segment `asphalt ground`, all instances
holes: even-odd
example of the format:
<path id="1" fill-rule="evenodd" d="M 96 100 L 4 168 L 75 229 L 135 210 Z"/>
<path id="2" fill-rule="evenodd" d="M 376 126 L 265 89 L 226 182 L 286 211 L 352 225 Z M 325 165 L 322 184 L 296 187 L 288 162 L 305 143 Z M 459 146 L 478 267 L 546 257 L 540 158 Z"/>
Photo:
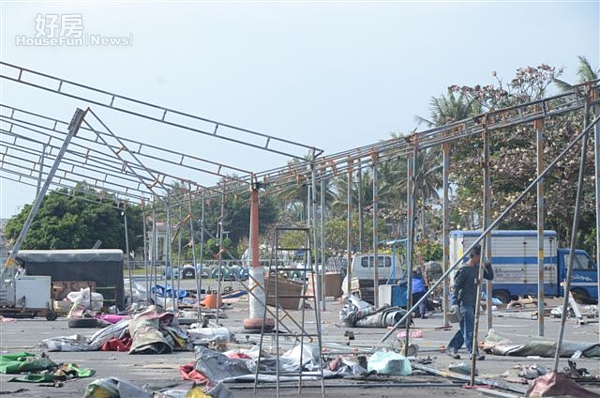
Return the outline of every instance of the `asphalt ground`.
<path id="1" fill-rule="evenodd" d="M 184 384 L 179 373 L 179 366 L 194 360 L 194 352 L 177 352 L 167 355 L 131 355 L 119 352 L 55 352 L 48 355 L 56 362 L 71 362 L 96 371 L 94 378 L 69 381 L 59 388 L 7 381 L 13 376 L 0 375 L 0 394 L 17 397 L 82 397 L 86 386 L 95 378 L 118 377 L 140 386 L 148 385 L 153 388 L 164 388 Z M 325 381 L 325 397 L 473 397 L 482 396 L 480 392 L 463 388 L 464 383 L 437 376 L 426 375 L 416 371 L 410 376 L 367 381 L 338 379 Z M 385 344 L 379 341 L 388 330 L 348 328 L 340 324 L 339 315 L 340 302 L 330 299 L 326 303 L 326 310 L 322 312 L 322 334 L 324 348 L 331 354 L 347 352 L 369 353 L 380 347 L 398 347 L 396 332 Z M 46 338 L 78 333 L 89 336 L 94 333 L 96 329 L 69 329 L 66 320 L 61 318 L 53 322 L 41 318 L 31 319 L 19 319 L 16 323 L 0 323 L 0 350 L 4 352 L 28 351 L 40 354 L 39 343 Z M 449 330 L 436 329 L 443 324 L 442 313 L 433 313 L 426 320 L 416 319 L 414 328 L 423 331 L 423 338 L 410 340 L 419 346 L 419 357 L 430 357 L 431 362 L 427 366 L 445 371 L 451 363 L 459 363 L 440 351 L 440 346 L 445 346 L 457 329 L 455 325 Z M 515 343 L 523 343 L 537 339 L 537 320 L 531 318 L 530 311 L 526 309 L 519 312 L 496 311 L 493 320 L 493 327 L 497 333 Z M 487 355 L 486 360 L 478 363 L 479 377 L 506 380 L 500 376 L 517 365 L 537 363 L 552 368 L 553 358 L 528 358 L 504 357 Z M 223 311 L 226 318 L 218 320 L 220 324 L 229 328 L 243 345 L 259 342 L 259 336 L 246 333 L 242 328 L 242 323 L 248 312 L 248 300 L 242 299 Z M 564 339 L 575 341 L 599 342 L 598 323 L 577 324 L 576 320 L 568 320 Z M 275 397 L 275 389 L 270 386 L 261 386 L 253 396 L 252 384 L 234 384 L 231 388 L 236 397 Z M 282 385 L 280 396 L 321 397 L 320 383 L 307 382 L 300 395 L 295 385 Z M 545 325 L 545 339 L 556 340 L 559 328 L 560 320 L 547 317 Z M 576 361 L 578 366 L 586 368 L 594 375 L 600 375 L 600 360 L 581 358 Z M 306 311 L 306 329 L 315 330 L 314 312 Z M 486 318 L 482 316 L 479 340 L 483 339 L 487 326 Z M 344 335 L 347 330 L 354 333 L 354 340 L 348 340 Z M 268 349 L 274 340 L 268 336 L 263 343 Z M 182 280 L 182 287 L 191 287 L 194 281 Z M 600 388 L 586 383 L 587 388 L 600 393 Z M 301 312 L 289 312 L 292 317 L 299 320 Z M 561 359 L 561 367 L 567 365 L 567 359 Z M 216 283 L 205 281 L 209 285 L 216 287 Z M 464 348 L 461 352 L 464 360 L 466 355 Z M 231 284 L 235 289 L 235 283 L 228 282 L 223 285 Z M 557 304 L 557 300 L 547 304 Z"/>

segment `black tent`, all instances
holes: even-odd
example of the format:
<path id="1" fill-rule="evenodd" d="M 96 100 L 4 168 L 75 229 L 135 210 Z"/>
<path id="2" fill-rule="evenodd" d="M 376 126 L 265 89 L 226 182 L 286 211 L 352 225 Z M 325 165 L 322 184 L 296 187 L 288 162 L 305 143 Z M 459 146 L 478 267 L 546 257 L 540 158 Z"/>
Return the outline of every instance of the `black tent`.
<path id="1" fill-rule="evenodd" d="M 123 253 L 121 250 L 104 249 L 102 250 L 27 250 L 19 251 L 16 259 L 23 264 L 27 275 L 42 275 L 51 276 L 52 282 L 67 281 L 92 281 L 96 283 L 96 291 L 102 294 L 107 305 L 115 304 L 120 308 L 124 307 Z"/>

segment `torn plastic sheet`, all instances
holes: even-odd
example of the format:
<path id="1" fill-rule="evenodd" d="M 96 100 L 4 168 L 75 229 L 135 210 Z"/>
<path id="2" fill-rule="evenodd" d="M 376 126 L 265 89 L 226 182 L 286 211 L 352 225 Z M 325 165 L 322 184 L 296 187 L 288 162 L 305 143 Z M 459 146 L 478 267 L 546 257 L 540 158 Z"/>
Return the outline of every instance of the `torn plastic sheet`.
<path id="1" fill-rule="evenodd" d="M 367 369 L 360 365 L 358 361 L 354 358 L 341 356 L 339 356 L 329 363 L 329 370 L 333 372 L 336 376 L 340 377 L 351 376 L 359 376 L 364 375 L 368 373 Z"/>
<path id="2" fill-rule="evenodd" d="M 317 369 L 321 366 L 319 347 L 317 345 L 309 344 L 298 344 L 285 353 L 280 358 L 280 363 L 284 371 L 299 371 L 301 367 L 309 371 Z M 302 366 L 300 366 L 300 358 L 302 355 Z"/>
<path id="3" fill-rule="evenodd" d="M 195 365 L 196 370 L 206 376 L 211 382 L 216 383 L 223 380 L 234 377 L 252 374 L 253 372 L 248 365 L 250 360 L 236 359 L 231 359 L 219 352 L 197 345 L 195 348 L 195 356 L 196 360 Z"/>
<path id="4" fill-rule="evenodd" d="M 112 338 L 122 339 L 125 334 L 128 334 L 128 327 L 130 320 L 126 319 L 116 324 L 107 326 L 93 334 L 90 338 L 77 334 L 67 336 L 63 336 L 46 339 L 42 341 L 41 348 L 50 352 L 57 351 L 74 352 L 99 350 L 104 344 Z"/>
<path id="5" fill-rule="evenodd" d="M 95 349 L 90 346 L 88 338 L 82 335 L 75 334 L 73 335 L 56 337 L 43 340 L 41 344 L 41 349 L 50 352 L 64 351 L 67 352 L 72 352 L 91 351 Z"/>
<path id="6" fill-rule="evenodd" d="M 484 342 L 484 351 L 495 355 L 528 357 L 526 356 L 554 357 L 556 350 L 556 342 L 539 340 L 537 341 L 531 341 L 524 344 L 510 344 L 510 340 L 502 339 L 491 328 Z M 596 357 L 600 356 L 600 343 L 563 341 L 559 355 L 562 357 L 571 357 L 581 351 L 581 356 L 588 357 Z"/>
<path id="7" fill-rule="evenodd" d="M 158 354 L 171 353 L 173 349 L 187 349 L 188 335 L 178 324 L 172 313 L 161 313 L 153 306 L 131 319 L 125 319 L 118 323 L 110 325 L 94 333 L 90 338 L 80 335 L 63 336 L 46 339 L 41 344 L 42 348 L 48 351 L 89 351 L 100 350 L 103 345 L 112 339 L 122 340 L 126 336 L 132 336 L 132 347 L 129 353 L 147 353 Z"/>
<path id="8" fill-rule="evenodd" d="M 233 337 L 228 328 L 222 327 L 216 328 L 201 328 L 189 329 L 187 332 L 191 341 L 195 344 L 207 344 L 213 342 L 231 342 Z"/>
<path id="9" fill-rule="evenodd" d="M 246 359 L 230 358 L 225 354 L 200 346 L 195 346 L 195 370 L 209 379 L 211 383 L 224 382 L 251 382 L 255 380 L 256 369 L 258 358 L 258 347 L 248 350 L 240 350 L 252 359 Z M 321 380 L 319 351 L 316 345 L 304 344 L 302 361 L 304 365 L 302 375 L 302 380 Z M 333 370 L 323 369 L 323 378 L 332 378 L 366 374 L 366 370 L 351 358 L 338 357 L 336 366 Z M 302 348 L 298 345 L 279 357 L 280 371 L 300 372 L 300 361 L 299 356 Z M 261 358 L 257 381 L 262 382 L 274 382 L 278 379 L 275 374 L 265 374 L 269 373 L 275 373 L 276 369 L 277 358 L 273 356 L 268 358 Z M 299 376 L 279 375 L 279 381 L 299 381 Z M 234 355 L 238 353 L 231 350 L 230 355 Z"/>
<path id="10" fill-rule="evenodd" d="M 565 396 L 571 396 L 581 398 L 599 398 L 600 395 L 585 389 L 574 381 L 568 378 L 564 375 L 560 373 L 551 372 L 539 377 L 530 383 L 530 386 L 527 392 L 527 397 L 542 397 Z"/>
<path id="11" fill-rule="evenodd" d="M 129 325 L 129 333 L 133 341 L 129 354 L 169 354 L 177 347 L 184 347 L 187 342 L 187 333 L 180 328 L 172 313 L 161 313 L 155 306 L 151 306 L 146 310 L 136 315 L 131 321 Z"/>
<path id="12" fill-rule="evenodd" d="M 132 279 L 130 283 L 129 278 L 124 278 L 124 286 L 132 286 L 131 292 L 134 298 L 131 298 L 129 289 L 125 289 L 124 293 L 125 301 L 127 307 L 134 303 L 139 303 L 145 301 L 147 297 L 147 292 L 145 286 L 137 281 Z"/>

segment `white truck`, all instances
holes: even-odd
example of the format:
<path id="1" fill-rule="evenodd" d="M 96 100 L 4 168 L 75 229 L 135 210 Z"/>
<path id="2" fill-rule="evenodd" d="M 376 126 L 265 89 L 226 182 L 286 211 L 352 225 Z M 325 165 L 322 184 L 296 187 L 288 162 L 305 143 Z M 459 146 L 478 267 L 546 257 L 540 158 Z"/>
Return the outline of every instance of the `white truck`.
<path id="1" fill-rule="evenodd" d="M 351 275 L 352 279 L 356 278 L 360 281 L 362 285 L 371 285 L 365 289 L 373 291 L 374 281 L 374 254 L 355 254 L 351 263 Z M 395 262 L 393 256 L 389 254 L 378 254 L 378 276 L 379 284 L 382 285 L 389 282 L 394 284 L 400 276 L 400 270 L 395 270 Z M 342 290 L 345 296 L 348 294 L 348 273 L 342 283 Z M 361 287 L 361 291 L 366 290 Z M 372 296 L 372 293 L 368 296 Z"/>
<path id="2" fill-rule="evenodd" d="M 518 296 L 529 295 L 537 295 L 538 269 L 538 254 L 544 257 L 544 295 L 548 297 L 555 296 L 561 296 L 565 293 L 561 285 L 566 277 L 569 249 L 558 248 L 556 231 L 544 231 L 544 239 L 543 252 L 538 253 L 537 230 L 494 230 L 492 234 L 491 244 L 492 252 L 491 262 L 494 269 L 493 296 L 505 303 Z M 576 297 L 597 299 L 598 280 L 596 264 L 584 250 L 576 250 L 571 287 L 571 291 Z M 450 265 L 467 255 L 466 251 L 480 235 L 482 231 L 451 231 L 450 236 Z"/>

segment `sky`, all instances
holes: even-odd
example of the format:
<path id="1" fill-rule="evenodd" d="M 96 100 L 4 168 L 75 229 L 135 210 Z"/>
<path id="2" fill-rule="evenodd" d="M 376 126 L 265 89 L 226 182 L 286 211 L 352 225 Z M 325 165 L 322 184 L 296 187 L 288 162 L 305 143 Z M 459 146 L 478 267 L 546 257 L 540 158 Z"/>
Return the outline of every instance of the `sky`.
<path id="1" fill-rule="evenodd" d="M 5 62 L 188 113 L 316 147 L 330 154 L 387 139 L 392 132 L 406 133 L 416 128 L 415 115 L 429 116 L 429 98 L 443 94 L 449 85 L 494 84 L 493 71 L 508 82 L 517 68 L 545 64 L 566 68 L 563 80 L 575 81 L 579 55 L 586 56 L 595 67 L 600 67 L 599 2 L 291 2 L 13 2 L 0 0 L 0 59 Z M 261 151 L 93 106 L 92 107 L 117 135 L 191 154 L 256 172 L 284 165 L 291 158 Z M 18 46 L 17 37 L 35 37 L 37 17 L 80 14 L 85 33 L 105 37 L 126 37 L 132 39 L 131 45 L 45 46 Z M 0 79 L 0 102 L 69 121 L 75 109 L 89 104 Z M 0 179 L 0 218 L 10 217 L 35 198 L 35 188 Z M 205 184 L 212 184 L 211 177 L 198 173 L 186 177 Z M 260 144 L 240 134 L 240 140 Z M 297 154 L 301 148 L 285 148 Z"/>

